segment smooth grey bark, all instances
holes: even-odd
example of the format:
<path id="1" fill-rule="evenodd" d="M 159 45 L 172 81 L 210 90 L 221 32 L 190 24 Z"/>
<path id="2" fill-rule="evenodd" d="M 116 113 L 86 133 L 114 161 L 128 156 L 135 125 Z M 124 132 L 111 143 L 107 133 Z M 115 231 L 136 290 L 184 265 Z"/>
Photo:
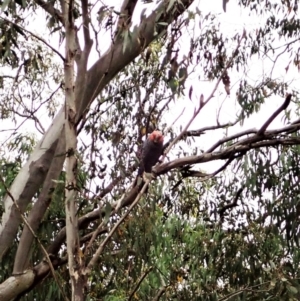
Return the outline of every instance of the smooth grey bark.
<path id="1" fill-rule="evenodd" d="M 35 203 L 29 214 L 27 219 L 29 224 L 34 232 L 36 232 L 43 217 L 51 201 L 52 195 L 54 191 L 56 186 L 56 182 L 55 180 L 59 177 L 65 157 L 65 148 L 64 137 L 61 137 L 57 145 L 53 161 L 50 167 L 37 201 Z M 31 247 L 34 237 L 31 232 L 27 226 L 25 226 L 22 233 L 15 258 L 13 274 L 21 273 L 28 268 L 30 260 L 30 253 Z"/>
<path id="2" fill-rule="evenodd" d="M 0 300 L 3 301 L 10 301 L 20 293 L 25 290 L 29 288 L 34 280 L 35 276 L 34 272 L 31 270 L 27 270 L 24 274 L 13 276 L 9 278 L 4 282 L 0 285 Z"/>

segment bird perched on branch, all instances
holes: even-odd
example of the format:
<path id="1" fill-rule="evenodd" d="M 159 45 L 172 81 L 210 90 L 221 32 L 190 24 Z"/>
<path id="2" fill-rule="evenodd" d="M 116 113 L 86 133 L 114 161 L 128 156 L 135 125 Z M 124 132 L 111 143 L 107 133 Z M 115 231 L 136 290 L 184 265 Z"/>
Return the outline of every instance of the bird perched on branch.
<path id="1" fill-rule="evenodd" d="M 138 172 L 138 176 L 139 176 L 143 175 L 146 179 L 147 178 L 151 177 L 152 168 L 158 161 L 160 156 L 162 155 L 164 147 L 163 148 L 164 137 L 160 131 L 154 130 L 148 137 L 145 141 L 142 149 L 140 161 L 140 166 Z"/>

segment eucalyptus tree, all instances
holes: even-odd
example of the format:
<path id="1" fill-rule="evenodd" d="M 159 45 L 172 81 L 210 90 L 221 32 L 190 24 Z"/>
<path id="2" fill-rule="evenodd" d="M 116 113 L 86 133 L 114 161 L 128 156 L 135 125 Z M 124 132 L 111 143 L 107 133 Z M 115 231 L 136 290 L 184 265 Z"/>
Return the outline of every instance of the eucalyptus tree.
<path id="1" fill-rule="evenodd" d="M 102 1 L 3 1 L 0 18 L 2 119 L 0 191 L 3 200 L 1 204 L 0 245 L 1 270 L 0 300 L 172 300 L 268 300 L 299 300 L 299 253 L 298 249 L 299 191 L 299 89 L 295 83 L 299 66 L 299 23 L 297 1 L 242 1 L 223 5 L 226 10 L 237 5 L 252 18 L 261 22 L 252 27 L 228 31 L 217 15 L 205 10 L 204 3 L 190 0 L 148 1 L 125 0 L 118 6 Z M 145 181 L 136 177 L 140 151 L 145 135 L 155 129 L 163 131 L 167 141 L 161 161 L 154 169 L 154 177 Z M 217 112 L 210 120 L 204 117 L 213 105 Z M 261 125 L 248 128 L 243 125 L 259 118 Z M 194 106 L 194 112 L 184 112 L 184 106 Z M 261 73 L 256 67 L 258 62 L 266 64 Z M 225 107 L 231 112 L 230 117 L 223 112 Z M 283 102 L 274 108 L 273 101 Z M 262 113 L 266 107 L 268 115 Z"/>

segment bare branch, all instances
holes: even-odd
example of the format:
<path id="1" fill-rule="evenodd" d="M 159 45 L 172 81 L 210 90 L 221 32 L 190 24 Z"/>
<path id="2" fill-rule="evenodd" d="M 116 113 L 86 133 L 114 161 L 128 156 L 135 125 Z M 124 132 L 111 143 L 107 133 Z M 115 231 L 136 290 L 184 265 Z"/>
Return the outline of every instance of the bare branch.
<path id="1" fill-rule="evenodd" d="M 223 218 L 225 211 L 229 209 L 237 206 L 237 202 L 239 198 L 245 187 L 244 185 L 243 187 L 242 187 L 238 190 L 234 199 L 232 202 L 226 205 L 225 205 L 220 209 L 219 209 L 218 213 L 219 213 L 221 218 Z"/>
<path id="2" fill-rule="evenodd" d="M 281 112 L 287 108 L 291 100 L 292 94 L 287 94 L 286 98 L 284 102 L 270 117 L 264 124 L 261 128 L 257 133 L 257 135 L 262 135 L 266 130 L 271 123 Z"/>
<path id="3" fill-rule="evenodd" d="M 164 132 L 164 134 L 168 133 L 171 129 L 172 127 L 183 114 L 185 110 L 185 108 L 183 108 L 183 110 L 181 112 L 171 124 Z M 187 132 L 186 133 L 187 135 Z"/>
<path id="4" fill-rule="evenodd" d="M 142 282 L 145 278 L 153 269 L 153 267 L 151 267 L 147 269 L 143 274 L 138 281 L 136 285 L 132 291 L 129 296 L 128 301 L 132 300 L 132 297 L 133 299 L 135 293 L 138 289 L 140 286 Z"/>
<path id="5" fill-rule="evenodd" d="M 202 103 L 203 95 L 201 95 L 200 100 L 200 104 L 198 108 L 196 109 L 195 110 L 193 115 L 182 131 L 168 146 L 164 151 L 164 155 L 162 161 L 163 161 L 167 154 L 173 146 L 174 145 L 183 137 L 189 127 L 201 110 L 203 106 L 202 107 Z"/>
<path id="6" fill-rule="evenodd" d="M 264 141 L 259 141 L 252 143 L 240 145 L 235 145 L 231 146 L 226 149 L 217 152 L 211 153 L 205 153 L 201 155 L 197 156 L 190 156 L 182 158 L 169 162 L 161 164 L 156 167 L 156 174 L 160 175 L 164 174 L 173 169 L 181 167 L 186 165 L 190 165 L 218 160 L 229 159 L 232 155 L 258 148 L 274 146 L 285 145 L 300 145 L 300 137 L 294 138 L 275 138 L 261 139 Z M 300 129 L 300 126 L 297 128 Z"/>
<path id="7" fill-rule="evenodd" d="M 204 127 L 198 130 L 187 131 L 185 136 L 194 137 L 203 135 L 207 131 L 219 129 L 226 128 L 233 126 L 239 122 L 239 119 L 236 120 L 236 121 L 223 124 L 216 125 L 214 126 L 210 126 Z"/>
<path id="8" fill-rule="evenodd" d="M 226 137 L 222 139 L 221 139 L 207 150 L 205 153 L 209 153 L 213 151 L 218 147 L 225 143 L 233 140 L 246 135 L 252 134 L 256 134 L 257 132 L 257 130 L 255 129 L 249 129 L 244 131 L 243 131 L 239 133 L 235 134 L 231 136 Z"/>

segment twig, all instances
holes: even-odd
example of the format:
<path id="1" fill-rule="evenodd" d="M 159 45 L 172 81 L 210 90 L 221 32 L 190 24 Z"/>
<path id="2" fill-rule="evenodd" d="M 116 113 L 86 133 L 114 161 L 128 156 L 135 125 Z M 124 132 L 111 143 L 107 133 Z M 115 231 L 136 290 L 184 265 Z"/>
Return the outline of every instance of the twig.
<path id="1" fill-rule="evenodd" d="M 90 239 L 89 240 L 87 247 L 85 248 L 84 255 L 86 255 L 91 247 L 92 245 L 92 244 L 99 234 L 102 232 L 104 224 L 104 221 L 102 221 L 97 228 L 93 233 Z"/>
<path id="2" fill-rule="evenodd" d="M 183 137 L 189 127 L 201 110 L 203 106 L 203 100 L 204 96 L 202 94 L 200 97 L 200 104 L 198 108 L 196 109 L 195 110 L 193 115 L 189 121 L 181 132 L 169 145 L 165 150 L 164 153 L 162 161 L 163 161 L 167 154 L 173 146 L 174 145 Z"/>
<path id="3" fill-rule="evenodd" d="M 25 31 L 34 37 L 42 42 L 48 47 L 55 53 L 65 62 L 65 58 L 54 48 L 42 38 L 33 33 L 27 29 L 26 29 L 11 21 L 7 19 L 0 16 L 1 19 L 19 28 L 24 31 Z"/>
<path id="4" fill-rule="evenodd" d="M 6 192 L 9 196 L 19 212 L 21 218 L 26 225 L 30 231 L 31 233 L 37 241 L 44 254 L 46 259 L 48 263 L 53 277 L 58 286 L 61 293 L 64 299 L 64 300 L 69 301 L 69 300 L 65 294 L 63 289 L 61 285 L 56 276 L 55 271 L 50 258 L 46 250 L 36 234 L 31 227 L 25 216 L 23 215 L 21 210 L 19 206 L 8 188 L 5 183 L 4 179 L 3 178 L 1 174 L 0 176 L 0 180 L 2 183 Z"/>
<path id="5" fill-rule="evenodd" d="M 265 281 L 265 282 L 255 285 L 243 288 L 235 292 L 231 293 L 230 293 L 226 296 L 218 300 L 219 301 L 225 301 L 231 299 L 231 298 L 240 294 L 246 291 L 257 292 L 251 289 L 253 289 L 253 288 L 264 285 L 265 284 L 269 284 L 272 282 L 270 281 Z M 260 290 L 264 292 L 272 290 L 270 289 L 272 288 L 265 290 Z"/>
<path id="6" fill-rule="evenodd" d="M 219 213 L 221 218 L 223 218 L 223 216 L 226 210 L 227 210 L 236 206 L 237 206 L 237 202 L 239 198 L 245 187 L 246 186 L 242 186 L 237 192 L 235 197 L 233 201 L 230 203 L 226 205 L 225 205 L 220 209 L 219 209 L 218 213 Z"/>
<path id="7" fill-rule="evenodd" d="M 183 109 L 176 119 L 172 122 L 172 123 L 164 132 L 164 134 L 166 134 L 170 131 L 172 127 L 183 114 L 185 110 L 185 108 L 183 108 Z"/>
<path id="8" fill-rule="evenodd" d="M 290 44 L 287 44 L 284 50 L 278 54 L 277 55 L 274 61 L 273 60 L 273 64 L 270 74 L 270 78 L 272 78 L 273 73 L 275 66 L 276 63 L 279 57 L 286 52 L 287 49 L 289 48 Z M 270 56 L 269 59 L 271 59 Z"/>
<path id="9" fill-rule="evenodd" d="M 257 135 L 260 135 L 264 134 L 264 133 L 273 120 L 284 110 L 287 108 L 290 103 L 292 95 L 293 94 L 287 94 L 287 95 L 284 102 L 283 103 L 270 117 L 264 124 L 257 133 Z"/>
<path id="10" fill-rule="evenodd" d="M 186 136 L 192 136 L 190 137 L 199 136 L 203 134 L 207 131 L 219 129 L 230 127 L 236 125 L 239 121 L 241 119 L 237 119 L 237 120 L 233 122 L 229 122 L 224 124 L 221 124 L 213 126 L 209 126 L 201 128 L 202 129 L 188 131 L 186 132 Z"/>
<path id="11" fill-rule="evenodd" d="M 228 159 L 226 163 L 217 170 L 216 171 L 212 173 L 212 177 L 215 176 L 227 167 L 233 160 L 242 156 L 247 152 L 242 152 L 242 153 L 235 155 L 232 156 L 232 157 Z"/>
<path id="12" fill-rule="evenodd" d="M 140 286 L 142 282 L 148 274 L 152 271 L 153 267 L 149 267 L 151 268 L 148 268 L 140 278 L 137 283 L 133 290 L 129 296 L 128 301 L 130 301 L 134 295 L 136 291 L 137 291 Z"/>

